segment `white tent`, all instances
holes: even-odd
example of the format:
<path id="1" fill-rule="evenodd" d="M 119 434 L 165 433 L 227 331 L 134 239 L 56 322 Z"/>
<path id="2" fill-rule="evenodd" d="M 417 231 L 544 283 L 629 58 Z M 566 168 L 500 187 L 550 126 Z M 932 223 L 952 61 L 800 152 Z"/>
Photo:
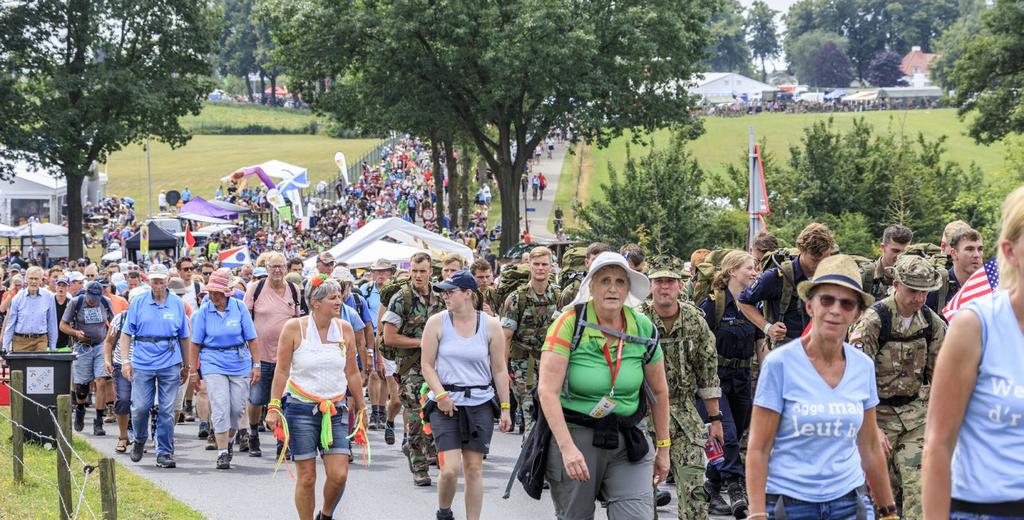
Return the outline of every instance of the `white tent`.
<path id="1" fill-rule="evenodd" d="M 458 254 L 471 263 L 474 258 L 473 251 L 468 247 L 397 217 L 392 218 L 376 219 L 368 223 L 338 244 L 327 250 L 335 257 L 336 261 L 349 262 L 348 258 L 353 258 L 364 250 L 368 250 L 384 238 L 389 238 L 400 244 L 431 253 L 435 257 L 443 253 Z M 305 266 L 311 268 L 315 267 L 317 256 L 313 255 L 304 262 Z M 350 262 L 350 266 L 356 266 Z M 373 258 L 370 263 L 377 259 Z"/>
<path id="2" fill-rule="evenodd" d="M 414 254 L 420 252 L 426 252 L 423 248 L 390 242 L 386 240 L 378 240 L 344 258 L 337 258 L 336 260 L 344 262 L 351 268 L 360 268 L 367 267 L 379 259 L 384 258 L 401 267 L 405 267 L 410 257 Z"/>
<path id="3" fill-rule="evenodd" d="M 35 238 L 64 236 L 68 236 L 68 229 L 60 225 L 49 223 L 29 223 L 15 228 L 15 237 L 30 237 Z"/>

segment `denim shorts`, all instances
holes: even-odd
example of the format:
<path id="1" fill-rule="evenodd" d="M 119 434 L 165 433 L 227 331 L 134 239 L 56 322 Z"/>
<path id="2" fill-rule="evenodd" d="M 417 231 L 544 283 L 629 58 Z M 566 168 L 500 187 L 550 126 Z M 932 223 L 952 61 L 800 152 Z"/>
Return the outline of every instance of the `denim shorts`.
<path id="1" fill-rule="evenodd" d="M 776 503 L 781 499 L 778 495 L 768 495 L 766 505 L 770 520 L 858 520 L 857 512 L 858 500 L 862 500 L 866 511 L 865 520 L 875 520 L 874 508 L 868 496 L 858 497 L 850 494 L 831 501 L 818 503 L 802 501 L 790 498 L 785 498 L 784 506 Z M 784 514 L 778 514 L 777 507 L 784 510 Z"/>
<path id="2" fill-rule="evenodd" d="M 73 373 L 73 379 L 75 384 L 87 384 L 96 379 L 101 378 L 106 378 L 103 346 L 102 342 L 92 347 L 78 343 L 76 343 L 73 350 L 77 357 L 72 363 Z"/>
<path id="3" fill-rule="evenodd" d="M 964 512 L 952 511 L 950 515 L 950 520 L 1024 520 L 1024 516 L 1018 515 L 1014 516 L 996 515 L 985 514 Z"/>
<path id="4" fill-rule="evenodd" d="M 268 404 L 270 400 L 272 386 L 277 363 L 262 362 L 260 368 L 260 379 L 250 387 L 249 398 L 249 404 L 252 406 L 264 406 Z"/>
<path id="5" fill-rule="evenodd" d="M 322 456 L 330 454 L 348 454 L 349 442 L 346 438 L 348 434 L 348 410 L 343 400 L 336 402 L 337 412 L 331 419 L 333 439 L 333 445 L 327 449 L 320 445 L 320 436 L 322 420 L 322 415 L 318 412 L 315 404 L 304 403 L 291 398 L 284 403 L 283 410 L 289 431 L 289 445 L 294 461 L 314 459 L 318 453 Z"/>

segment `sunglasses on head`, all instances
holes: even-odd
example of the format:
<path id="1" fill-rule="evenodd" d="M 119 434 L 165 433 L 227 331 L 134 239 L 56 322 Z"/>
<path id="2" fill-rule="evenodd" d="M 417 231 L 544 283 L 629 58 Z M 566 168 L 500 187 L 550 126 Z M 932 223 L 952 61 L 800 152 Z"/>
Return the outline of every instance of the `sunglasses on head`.
<path id="1" fill-rule="evenodd" d="M 818 295 L 818 300 L 823 307 L 830 308 L 838 302 L 842 310 L 847 312 L 851 312 L 858 309 L 860 304 L 858 300 L 846 298 L 841 298 L 827 294 Z"/>

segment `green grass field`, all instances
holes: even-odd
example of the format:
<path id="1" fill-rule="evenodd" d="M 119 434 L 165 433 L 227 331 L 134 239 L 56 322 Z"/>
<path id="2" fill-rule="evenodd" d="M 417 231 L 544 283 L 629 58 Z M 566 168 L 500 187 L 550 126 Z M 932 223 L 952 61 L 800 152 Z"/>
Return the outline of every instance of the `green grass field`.
<path id="1" fill-rule="evenodd" d="M 308 130 L 311 124 L 318 122 L 318 118 L 308 110 L 281 108 L 272 108 L 259 105 L 234 104 L 230 103 L 208 103 L 204 105 L 203 111 L 197 116 L 184 116 L 180 121 L 184 128 L 196 134 L 211 133 L 223 133 L 222 129 L 229 128 L 239 129 L 254 126 L 272 129 L 279 129 L 286 133 L 293 133 Z"/>
<path id="2" fill-rule="evenodd" d="M 0 412 L 0 498 L 0 519 L 53 519 L 59 517 L 59 503 L 55 486 L 56 479 L 56 452 L 31 443 L 25 445 L 25 483 L 19 486 L 14 483 L 12 469 L 11 436 L 10 407 L 1 407 Z M 173 498 L 155 485 L 119 464 L 116 470 L 118 508 L 118 518 L 154 520 L 203 519 L 203 515 Z M 78 515 L 82 518 L 94 518 L 89 509 L 99 518 L 102 510 L 98 472 L 91 475 L 85 485 L 85 498 L 88 508 L 83 504 Z M 102 456 L 85 441 L 79 438 L 72 438 L 73 447 L 87 463 L 97 465 Z M 76 460 L 72 465 L 73 478 L 80 486 L 83 482 L 83 465 Z M 73 495 L 77 505 L 78 490 L 73 484 Z"/>
<path id="3" fill-rule="evenodd" d="M 336 139 L 320 135 L 195 135 L 184 147 L 174 150 L 162 143 L 153 143 L 151 154 L 154 206 L 156 212 L 156 198 L 160 190 L 182 190 L 187 184 L 192 192 L 205 198 L 212 198 L 221 178 L 240 168 L 275 159 L 305 167 L 309 170 L 311 183 L 335 178 L 339 172 L 333 158 L 336 152 L 343 151 L 351 166 L 377 143 L 378 139 Z M 112 155 L 106 166 L 100 168 L 109 174 L 108 194 L 135 198 L 140 218 L 147 213 L 148 201 L 146 154 L 143 146 L 133 145 Z"/>
<path id="4" fill-rule="evenodd" d="M 725 165 L 742 163 L 747 152 L 748 128 L 753 125 L 757 141 L 766 140 L 765 150 L 775 154 L 777 162 L 787 162 L 790 156 L 789 147 L 800 143 L 804 128 L 833 115 L 837 128 L 843 130 L 851 128 L 854 119 L 862 117 L 878 131 L 901 133 L 914 140 L 920 131 L 929 139 L 947 136 L 945 159 L 957 161 L 966 166 L 974 161 L 987 175 L 1002 167 L 1006 149 L 1003 143 L 987 146 L 975 144 L 965 133 L 967 125 L 958 119 L 955 109 L 823 114 L 763 114 L 734 118 L 711 117 L 704 119 L 705 132 L 700 138 L 689 144 L 689 148 L 706 172 L 712 176 L 725 172 Z M 609 162 L 620 172 L 626 161 L 628 137 L 622 136 L 604 149 L 589 146 L 580 193 L 580 201 L 602 196 L 600 185 L 608 181 Z M 653 134 L 654 146 L 667 146 L 671 139 L 669 131 L 663 130 Z M 633 157 L 638 157 L 647 152 L 647 147 L 630 144 Z M 575 171 L 572 177 L 563 175 L 560 182 L 575 185 Z"/>

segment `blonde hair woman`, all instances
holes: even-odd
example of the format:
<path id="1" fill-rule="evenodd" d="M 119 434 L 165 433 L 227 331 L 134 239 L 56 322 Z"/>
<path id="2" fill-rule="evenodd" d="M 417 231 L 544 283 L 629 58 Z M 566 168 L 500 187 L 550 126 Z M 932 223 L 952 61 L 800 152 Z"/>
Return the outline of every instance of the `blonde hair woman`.
<path id="1" fill-rule="evenodd" d="M 1003 203 L 1000 235 L 998 244 L 999 290 L 992 295 L 970 301 L 953 319 L 937 359 L 927 417 L 923 458 L 923 507 L 926 518 L 979 519 L 1024 519 L 1024 407 L 1024 339 L 1024 186 L 1010 194 Z"/>

